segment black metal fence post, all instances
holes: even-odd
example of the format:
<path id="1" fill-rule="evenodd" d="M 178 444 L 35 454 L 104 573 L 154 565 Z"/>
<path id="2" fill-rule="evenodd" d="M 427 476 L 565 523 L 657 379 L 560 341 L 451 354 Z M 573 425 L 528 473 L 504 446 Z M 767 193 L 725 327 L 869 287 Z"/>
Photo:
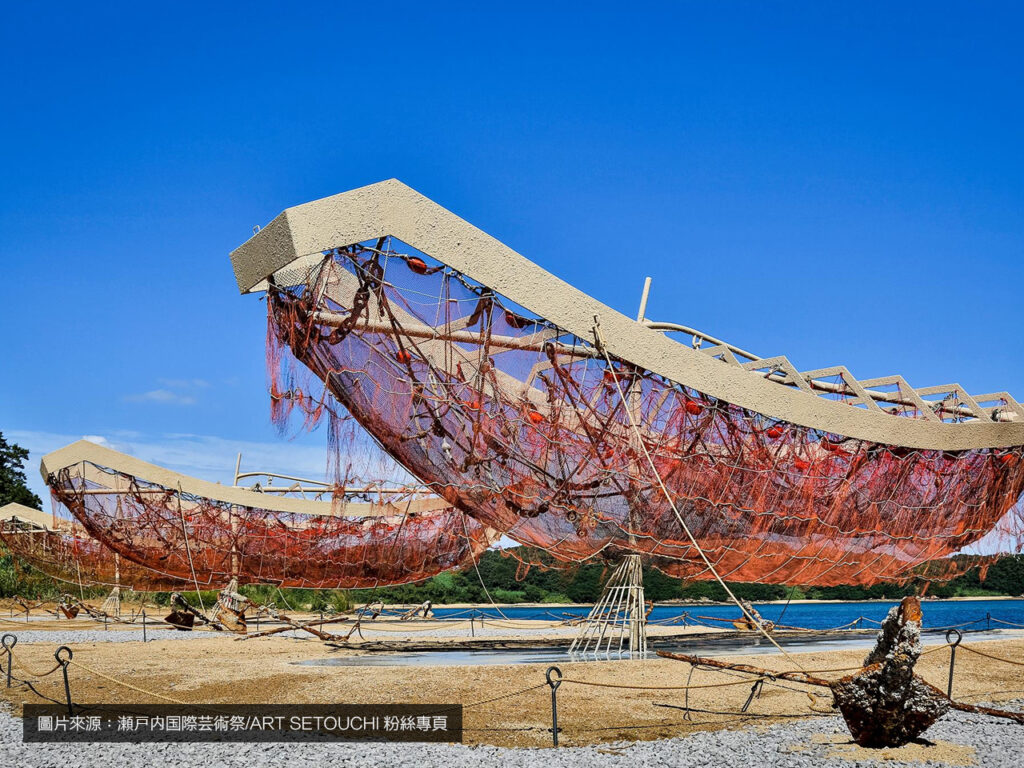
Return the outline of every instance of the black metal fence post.
<path id="1" fill-rule="evenodd" d="M 142 609 L 141 613 L 143 634 L 143 643 L 147 642 L 147 637 L 146 614 L 145 609 Z"/>
<path id="2" fill-rule="evenodd" d="M 755 697 L 759 696 L 764 680 L 763 678 L 760 678 L 754 682 L 748 697 L 741 709 L 741 712 L 746 713 Z"/>
<path id="3" fill-rule="evenodd" d="M 551 729 L 554 747 L 558 747 L 558 734 L 560 730 L 558 726 L 557 699 L 557 689 L 561 683 L 562 678 L 562 674 L 559 668 L 555 666 L 550 666 L 546 673 L 546 682 L 550 686 L 551 690 L 552 725 Z M 552 673 L 556 673 L 558 678 L 552 679 Z"/>
<path id="4" fill-rule="evenodd" d="M 62 669 L 66 700 L 69 716 L 73 714 L 73 707 L 69 683 L 68 672 L 68 666 L 73 656 L 72 650 L 67 646 L 60 646 L 55 652 L 54 656 L 57 662 L 61 665 Z M 62 651 L 67 653 L 67 658 L 62 660 L 61 656 Z"/>
<path id="5" fill-rule="evenodd" d="M 7 658 L 6 679 L 6 687 L 10 688 L 11 686 L 13 659 L 12 651 L 17 642 L 17 637 L 9 633 L 5 633 L 0 641 L 6 653 Z"/>
<path id="6" fill-rule="evenodd" d="M 952 699 L 953 682 L 954 676 L 956 649 L 962 640 L 962 633 L 957 629 L 951 629 L 946 632 L 945 638 L 951 649 L 947 691 L 947 697 Z M 950 639 L 954 634 L 956 639 L 952 642 Z"/>

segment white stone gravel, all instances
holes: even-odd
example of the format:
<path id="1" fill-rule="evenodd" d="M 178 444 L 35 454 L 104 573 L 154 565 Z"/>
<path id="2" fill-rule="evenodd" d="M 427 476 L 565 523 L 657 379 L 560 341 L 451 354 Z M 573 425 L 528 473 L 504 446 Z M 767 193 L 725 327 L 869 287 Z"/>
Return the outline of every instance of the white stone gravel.
<path id="1" fill-rule="evenodd" d="M 0 635 L 9 633 L 16 636 L 18 643 L 31 643 L 35 642 L 46 643 L 57 646 L 66 644 L 143 641 L 142 629 L 120 630 L 113 629 L 107 630 L 100 629 L 78 630 L 34 630 L 24 631 L 3 627 L 0 631 Z M 183 640 L 211 637 L 211 632 L 184 632 L 159 628 L 157 629 L 147 629 L 147 637 L 149 641 L 158 640 Z"/>
<path id="2" fill-rule="evenodd" d="M 906 763 L 890 760 L 856 760 L 826 755 L 835 744 L 814 742 L 815 735 L 848 734 L 838 716 L 796 721 L 765 727 L 749 726 L 734 730 L 698 733 L 684 738 L 575 748 L 527 749 L 435 744 L 205 744 L 21 744 L 21 721 L 0 710 L 0 766 L 82 768 L 93 766 L 145 766 L 175 768 L 260 768 L 264 766 L 376 768 L 382 766 L 421 768 L 448 766 L 455 768 L 508 768 L 513 765 L 540 768 L 658 766 L 716 768 L 851 768 L 856 765 L 889 768 L 945 765 L 937 761 Z M 1024 750 L 1024 727 L 1008 721 L 956 712 L 948 715 L 925 734 L 927 738 L 976 748 L 976 765 L 982 768 L 1019 768 Z"/>

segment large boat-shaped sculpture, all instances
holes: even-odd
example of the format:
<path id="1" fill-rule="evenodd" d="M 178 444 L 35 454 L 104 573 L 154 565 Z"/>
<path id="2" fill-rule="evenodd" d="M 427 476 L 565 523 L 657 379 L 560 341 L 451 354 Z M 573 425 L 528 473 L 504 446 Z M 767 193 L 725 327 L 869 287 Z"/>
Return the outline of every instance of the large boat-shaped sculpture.
<path id="1" fill-rule="evenodd" d="M 592 299 L 394 179 L 287 210 L 231 255 L 241 292 L 266 291 L 269 316 L 268 357 L 276 382 L 272 394 L 277 411 L 316 406 L 318 381 L 396 458 L 435 491 L 486 525 L 568 561 L 639 552 L 670 572 L 688 578 L 711 578 L 701 550 L 724 579 L 818 585 L 943 578 L 974 559 L 952 557 L 958 553 L 993 554 L 1006 548 L 1003 533 L 1016 532 L 1024 475 L 1024 410 L 1007 392 L 973 397 L 956 384 L 915 390 L 898 376 L 859 382 L 843 366 L 800 373 L 783 357 L 761 358 L 683 327 L 631 319 Z M 665 334 L 682 330 L 706 343 L 687 346 Z"/>
<path id="2" fill-rule="evenodd" d="M 240 584 L 264 583 L 287 587 L 328 588 L 361 588 L 413 582 L 472 563 L 491 543 L 493 534 L 437 496 L 410 495 L 399 502 L 315 501 L 226 486 L 182 475 L 84 440 L 44 456 L 40 468 L 57 506 L 65 508 L 94 537 L 116 553 L 160 575 L 204 587 L 220 587 L 236 578 Z"/>

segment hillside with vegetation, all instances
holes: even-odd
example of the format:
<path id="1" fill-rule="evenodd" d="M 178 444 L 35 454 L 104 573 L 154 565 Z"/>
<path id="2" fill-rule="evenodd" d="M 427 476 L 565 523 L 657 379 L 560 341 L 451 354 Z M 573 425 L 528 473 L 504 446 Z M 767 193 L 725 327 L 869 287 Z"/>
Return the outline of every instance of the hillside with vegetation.
<path id="1" fill-rule="evenodd" d="M 517 579 L 518 559 L 497 551 L 487 551 L 478 563 L 480 578 L 473 568 L 441 574 L 421 583 L 364 590 L 336 590 L 278 589 L 272 586 L 245 586 L 242 591 L 258 602 L 274 602 L 279 606 L 316 610 L 337 611 L 368 602 L 417 603 L 429 600 L 436 604 L 469 603 L 593 603 L 598 597 L 609 569 L 601 564 L 575 565 L 565 570 L 532 568 Z M 921 582 L 904 585 L 882 584 L 873 586 L 797 587 L 734 583 L 729 586 L 738 597 L 756 601 L 795 599 L 841 600 L 892 599 L 923 592 Z M 925 593 L 936 597 L 991 596 L 1018 596 L 1024 594 L 1024 555 L 1007 557 L 990 565 L 984 581 L 976 568 L 946 584 L 930 584 Z M 59 583 L 17 560 L 8 552 L 0 556 L 0 598 L 18 595 L 26 598 L 53 599 L 65 592 L 101 599 L 107 590 Z M 720 585 L 712 581 L 683 583 L 652 568 L 644 568 L 645 597 L 656 602 L 673 601 L 724 601 L 728 598 Z M 215 591 L 202 592 L 206 605 L 216 599 Z M 167 603 L 167 593 L 158 593 L 154 596 L 157 603 Z"/>

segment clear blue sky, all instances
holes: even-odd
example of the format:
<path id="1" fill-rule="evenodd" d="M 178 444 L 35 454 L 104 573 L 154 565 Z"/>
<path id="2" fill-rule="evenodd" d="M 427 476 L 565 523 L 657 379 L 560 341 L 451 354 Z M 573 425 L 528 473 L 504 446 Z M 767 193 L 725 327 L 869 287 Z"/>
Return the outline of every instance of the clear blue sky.
<path id="1" fill-rule="evenodd" d="M 843 362 L 861 377 L 901 373 L 918 386 L 958 381 L 975 392 L 1006 389 L 1024 398 L 1021 292 L 1024 284 L 1024 58 L 1021 54 L 1022 11 L 1013 3 L 805 3 L 584 4 L 563 13 L 515 2 L 502 12 L 480 12 L 471 4 L 240 4 L 232 11 L 215 4 L 7 4 L 0 30 L 3 94 L 0 110 L 0 258 L 3 267 L 0 429 L 33 450 L 32 479 L 39 453 L 84 435 L 98 435 L 140 457 L 227 481 L 238 447 L 255 463 L 322 473 L 324 436 L 280 442 L 269 424 L 263 358 L 264 306 L 235 289 L 227 253 L 287 206 L 395 176 L 606 303 L 634 313 L 644 275 L 655 278 L 648 316 L 694 325 L 762 354 L 785 353 L 805 369 Z"/>

